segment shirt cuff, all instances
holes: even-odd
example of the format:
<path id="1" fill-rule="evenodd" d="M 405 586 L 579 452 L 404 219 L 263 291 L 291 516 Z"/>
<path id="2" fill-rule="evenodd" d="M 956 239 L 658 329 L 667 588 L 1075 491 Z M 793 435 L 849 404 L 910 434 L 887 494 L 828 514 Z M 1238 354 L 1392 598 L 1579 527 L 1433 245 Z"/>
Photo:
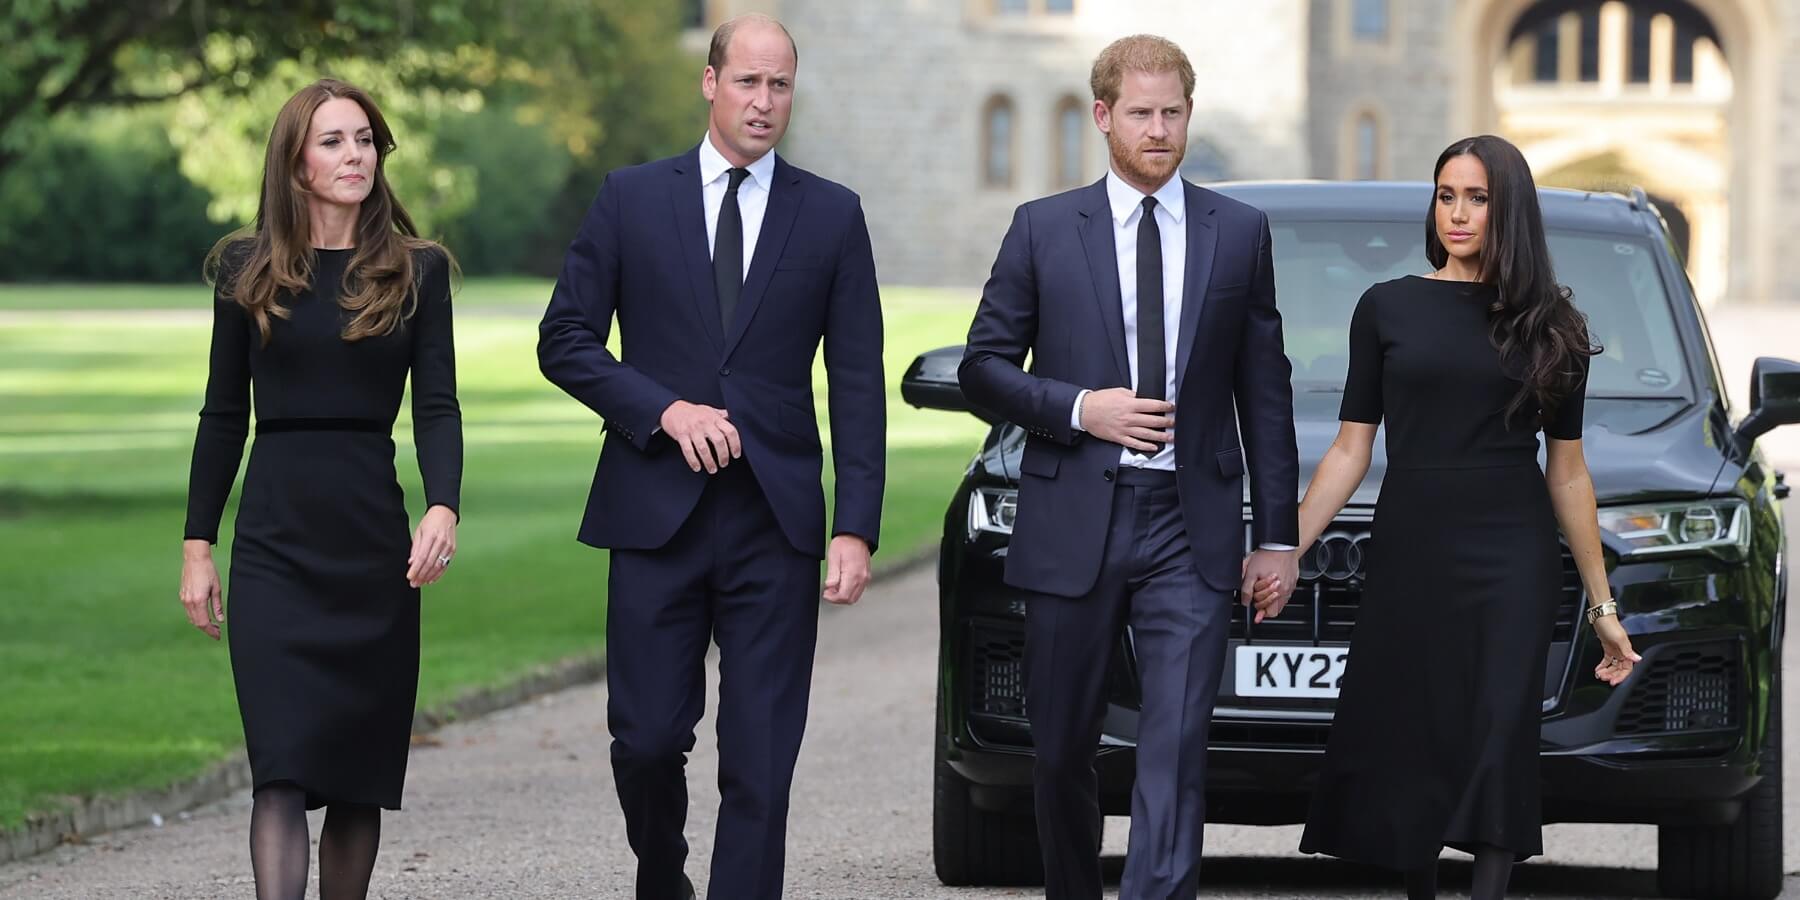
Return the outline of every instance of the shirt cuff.
<path id="1" fill-rule="evenodd" d="M 1274 551 L 1292 551 L 1298 549 L 1297 547 L 1290 545 L 1275 543 L 1268 543 L 1266 542 L 1259 545 L 1259 549 Z"/>
<path id="2" fill-rule="evenodd" d="M 1083 399 L 1091 392 L 1087 388 L 1079 391 L 1075 400 L 1072 406 L 1070 417 L 1070 427 L 1073 432 L 1083 432 L 1084 430 L 1081 425 L 1081 411 Z"/>

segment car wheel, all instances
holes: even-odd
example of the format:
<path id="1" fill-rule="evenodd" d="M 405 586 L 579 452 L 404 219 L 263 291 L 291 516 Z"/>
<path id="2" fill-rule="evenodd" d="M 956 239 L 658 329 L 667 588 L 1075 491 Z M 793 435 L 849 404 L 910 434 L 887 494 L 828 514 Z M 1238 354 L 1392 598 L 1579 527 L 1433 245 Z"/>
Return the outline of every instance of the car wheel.
<path id="1" fill-rule="evenodd" d="M 949 745 L 941 712 L 938 718 L 934 776 L 933 853 L 936 872 L 941 882 L 950 886 L 1035 886 L 1044 884 L 1043 860 L 1033 815 L 989 811 L 977 808 L 970 800 L 970 784 L 951 768 L 947 758 Z"/>
<path id="2" fill-rule="evenodd" d="M 1771 695 L 1771 720 L 1763 751 L 1763 778 L 1747 797 L 1737 821 L 1731 825 L 1698 827 L 1662 826 L 1659 830 L 1659 888 L 1665 896 L 1711 900 L 1770 900 L 1781 895 L 1783 876 L 1782 724 L 1780 682 Z"/>

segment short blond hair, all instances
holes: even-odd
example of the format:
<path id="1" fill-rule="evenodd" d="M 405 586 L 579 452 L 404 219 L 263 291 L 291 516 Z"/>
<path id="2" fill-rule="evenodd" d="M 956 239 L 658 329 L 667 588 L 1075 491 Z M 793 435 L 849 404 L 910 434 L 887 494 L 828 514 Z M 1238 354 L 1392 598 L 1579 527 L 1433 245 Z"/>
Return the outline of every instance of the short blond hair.
<path id="1" fill-rule="evenodd" d="M 1125 72 L 1137 71 L 1155 74 L 1174 72 L 1180 76 L 1185 98 L 1191 102 L 1196 81 L 1195 72 L 1188 58 L 1178 45 L 1162 37 L 1146 34 L 1138 34 L 1119 39 L 1106 47 L 1095 60 L 1089 84 L 1094 98 L 1111 107 L 1119 97 Z"/>

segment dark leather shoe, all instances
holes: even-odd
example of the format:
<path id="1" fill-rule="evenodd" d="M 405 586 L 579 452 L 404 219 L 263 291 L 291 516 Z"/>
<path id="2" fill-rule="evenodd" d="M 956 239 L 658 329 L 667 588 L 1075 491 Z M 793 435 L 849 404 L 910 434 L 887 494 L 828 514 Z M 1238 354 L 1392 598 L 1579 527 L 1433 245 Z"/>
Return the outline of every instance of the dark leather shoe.
<path id="1" fill-rule="evenodd" d="M 683 873 L 675 897 L 679 900 L 696 900 L 697 895 L 690 878 Z M 646 900 L 645 894 L 640 891 L 636 895 L 639 900 Z"/>

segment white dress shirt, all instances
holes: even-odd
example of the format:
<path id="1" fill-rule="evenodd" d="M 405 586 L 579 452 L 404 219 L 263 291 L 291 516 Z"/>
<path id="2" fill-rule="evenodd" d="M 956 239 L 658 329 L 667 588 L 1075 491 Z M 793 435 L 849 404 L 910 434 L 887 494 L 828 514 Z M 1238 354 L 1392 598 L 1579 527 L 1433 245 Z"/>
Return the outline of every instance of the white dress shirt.
<path id="1" fill-rule="evenodd" d="M 1137 230 L 1143 211 L 1142 203 L 1145 196 L 1155 196 L 1163 262 L 1165 399 L 1172 404 L 1177 403 L 1180 373 L 1176 364 L 1183 299 L 1187 241 L 1186 237 L 1185 190 L 1182 180 L 1173 176 L 1152 195 L 1145 195 L 1109 169 L 1106 186 L 1111 214 L 1123 317 L 1125 346 L 1132 384 L 1137 385 L 1139 368 L 1137 330 Z M 1168 471 L 1175 471 L 1173 440 L 1149 458 L 1123 447 L 1120 456 L 1120 465 Z M 1071 427 L 1081 431 L 1079 411 L 1088 390 L 1082 390 L 1071 411 Z M 1297 549 L 1290 545 L 1262 543 L 1260 549 L 1288 551 Z"/>
<path id="2" fill-rule="evenodd" d="M 748 275 L 769 198 L 775 164 L 775 152 L 771 150 L 745 168 L 751 173 L 740 185 L 737 196 L 743 229 L 744 246 L 742 256 L 745 280 Z M 699 169 L 702 184 L 706 234 L 710 256 L 713 250 L 719 214 L 729 183 L 728 171 L 734 166 L 713 146 L 710 131 L 703 139 L 699 148 Z"/>
<path id="3" fill-rule="evenodd" d="M 1137 384 L 1139 368 L 1137 328 L 1137 263 L 1138 231 L 1145 196 L 1156 197 L 1155 216 L 1161 239 L 1163 296 L 1165 399 L 1173 405 L 1178 400 L 1179 372 L 1176 364 L 1185 274 L 1186 251 L 1185 190 L 1181 179 L 1173 176 L 1152 195 L 1142 193 L 1109 169 L 1105 182 L 1111 214 L 1124 326 L 1124 340 L 1132 386 Z M 1170 471 L 1176 468 L 1172 441 L 1148 459 L 1134 450 L 1122 448 L 1120 465 Z M 1088 390 L 1081 391 L 1071 412 L 1071 427 L 1080 431 L 1079 410 Z"/>

